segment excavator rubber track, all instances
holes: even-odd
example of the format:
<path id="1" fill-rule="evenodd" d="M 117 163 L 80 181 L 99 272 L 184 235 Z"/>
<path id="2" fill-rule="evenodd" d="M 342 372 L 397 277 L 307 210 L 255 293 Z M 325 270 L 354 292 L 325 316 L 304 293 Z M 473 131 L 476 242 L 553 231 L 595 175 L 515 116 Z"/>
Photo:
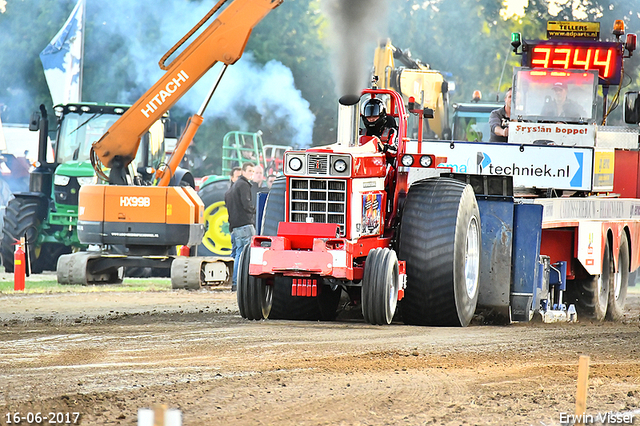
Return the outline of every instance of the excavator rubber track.
<path id="1" fill-rule="evenodd" d="M 198 290 L 203 286 L 225 286 L 231 284 L 233 269 L 233 259 L 226 257 L 215 258 L 213 257 L 176 257 L 173 261 L 171 268 L 171 279 L 172 289 Z"/>

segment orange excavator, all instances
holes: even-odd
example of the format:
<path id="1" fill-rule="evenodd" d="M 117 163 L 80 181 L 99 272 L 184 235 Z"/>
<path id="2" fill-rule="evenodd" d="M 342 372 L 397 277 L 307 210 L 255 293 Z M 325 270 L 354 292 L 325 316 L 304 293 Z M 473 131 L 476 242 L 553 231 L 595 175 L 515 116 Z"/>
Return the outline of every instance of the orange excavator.
<path id="1" fill-rule="evenodd" d="M 110 185 L 83 185 L 79 194 L 78 238 L 90 247 L 87 251 L 60 256 L 57 270 L 58 282 L 63 284 L 121 283 L 125 267 L 144 267 L 171 268 L 172 288 L 198 288 L 203 284 L 223 283 L 230 279 L 231 259 L 177 256 L 168 254 L 175 245 L 192 246 L 201 242 L 204 233 L 203 204 L 193 188 L 172 183 L 176 171 L 203 118 L 203 114 L 227 67 L 240 59 L 252 30 L 269 12 L 281 4 L 283 0 L 233 0 L 223 9 L 228 0 L 220 0 L 190 32 L 162 57 L 158 65 L 166 72 L 147 92 L 126 111 L 92 147 L 91 159 L 97 174 Z M 130 165 L 138 150 L 142 136 L 160 118 L 202 77 L 218 62 L 224 63 L 222 69 L 198 112 L 189 121 L 167 165 L 156 171 L 146 169 L 143 173 L 155 173 L 156 181 L 152 186 L 137 185 L 136 172 Z M 166 60 L 179 49 L 201 28 L 201 33 L 191 42 L 167 65 Z"/>

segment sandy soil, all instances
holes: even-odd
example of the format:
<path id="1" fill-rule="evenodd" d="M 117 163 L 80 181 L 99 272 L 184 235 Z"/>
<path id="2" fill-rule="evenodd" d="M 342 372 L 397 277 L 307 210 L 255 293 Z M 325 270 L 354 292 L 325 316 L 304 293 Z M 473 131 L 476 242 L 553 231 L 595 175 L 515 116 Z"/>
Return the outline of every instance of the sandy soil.
<path id="1" fill-rule="evenodd" d="M 578 356 L 591 356 L 587 406 L 589 414 L 624 412 L 639 425 L 640 411 L 640 291 L 629 295 L 629 311 L 622 323 L 593 323 L 582 319 L 576 324 L 516 324 L 508 326 L 471 326 L 465 329 L 418 327 L 395 324 L 385 327 L 370 326 L 357 318 L 328 323 L 280 321 L 248 322 L 239 317 L 234 293 L 228 291 L 117 293 L 109 292 L 33 295 L 0 295 L 0 424 L 7 424 L 7 413 L 80 413 L 79 425 L 136 425 L 138 409 L 162 404 L 182 411 L 184 425 L 560 425 L 574 411 Z"/>

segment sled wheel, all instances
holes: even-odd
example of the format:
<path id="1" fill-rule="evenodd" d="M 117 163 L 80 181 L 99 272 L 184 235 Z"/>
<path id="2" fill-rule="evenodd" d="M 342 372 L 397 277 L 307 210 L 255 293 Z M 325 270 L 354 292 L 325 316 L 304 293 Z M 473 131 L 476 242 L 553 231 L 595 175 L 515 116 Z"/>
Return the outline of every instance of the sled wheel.
<path id="1" fill-rule="evenodd" d="M 627 292 L 630 274 L 629 273 L 630 262 L 629 251 L 629 242 L 625 232 L 623 232 L 619 247 L 618 260 L 618 272 L 614 273 L 610 284 L 610 288 L 606 318 L 613 321 L 620 321 L 623 317 Z"/>
<path id="2" fill-rule="evenodd" d="M 574 280 L 574 289 L 568 296 L 567 300 L 576 300 L 576 306 L 578 313 L 601 322 L 605 318 L 608 304 L 613 266 L 609 243 L 607 239 L 604 247 L 602 265 L 602 271 L 600 275 L 591 275 L 584 279 Z"/>

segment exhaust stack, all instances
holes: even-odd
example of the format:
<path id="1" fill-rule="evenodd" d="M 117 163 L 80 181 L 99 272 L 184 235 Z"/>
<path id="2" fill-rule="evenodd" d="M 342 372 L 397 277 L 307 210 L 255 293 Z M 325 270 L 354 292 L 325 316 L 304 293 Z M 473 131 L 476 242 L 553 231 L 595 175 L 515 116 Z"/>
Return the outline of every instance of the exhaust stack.
<path id="1" fill-rule="evenodd" d="M 358 110 L 359 96 L 355 95 L 345 95 L 340 98 L 339 101 L 337 142 L 339 145 L 352 147 L 356 146 L 358 138 L 358 128 L 359 112 Z"/>

